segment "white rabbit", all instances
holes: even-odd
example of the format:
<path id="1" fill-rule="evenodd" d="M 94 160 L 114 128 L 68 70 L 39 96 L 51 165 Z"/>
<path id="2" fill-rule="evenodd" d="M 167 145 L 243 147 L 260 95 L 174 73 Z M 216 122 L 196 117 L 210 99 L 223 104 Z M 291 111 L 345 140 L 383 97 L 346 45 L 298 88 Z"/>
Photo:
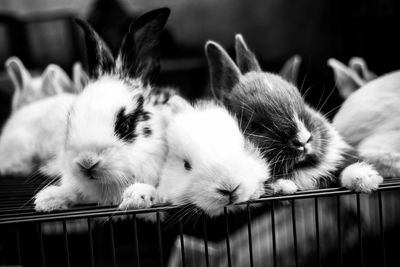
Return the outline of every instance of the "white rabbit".
<path id="1" fill-rule="evenodd" d="M 260 197 L 264 192 L 264 184 L 270 177 L 269 166 L 263 159 L 259 150 L 249 141 L 245 138 L 236 119 L 223 107 L 211 102 L 204 102 L 188 108 L 175 116 L 168 126 L 166 135 L 169 150 L 165 165 L 163 169 L 158 190 L 159 196 L 173 204 L 192 204 L 205 212 L 210 216 L 216 216 L 224 211 L 223 207 L 229 204 L 246 201 Z"/>
<path id="2" fill-rule="evenodd" d="M 341 134 L 347 142 L 354 146 L 365 160 L 375 165 L 381 174 L 386 177 L 400 176 L 400 75 L 400 71 L 396 71 L 382 76 L 365 84 L 347 98 L 333 119 L 333 125 Z"/>
<path id="3" fill-rule="evenodd" d="M 165 129 L 173 100 L 172 91 L 155 89 L 149 84 L 159 69 L 159 37 L 170 13 L 169 8 L 161 8 L 149 12 L 138 18 L 130 27 L 124 39 L 117 58 L 113 57 L 108 47 L 86 21 L 76 19 L 77 24 L 84 30 L 86 42 L 90 81 L 75 101 L 69 114 L 64 147 L 54 164 L 58 167 L 61 178 L 59 184 L 46 187 L 35 196 L 35 208 L 39 211 L 49 211 L 67 208 L 75 204 L 92 202 L 100 204 L 121 204 L 120 208 L 147 207 L 159 201 L 155 190 L 166 154 Z"/>
<path id="4" fill-rule="evenodd" d="M 64 92 L 72 93 L 76 91 L 74 84 L 62 68 L 54 64 L 48 65 L 41 75 L 32 77 L 32 76 L 22 63 L 18 57 L 11 57 L 5 62 L 5 67 L 14 86 L 14 93 L 12 99 L 12 113 L 24 106 L 35 101 Z"/>
<path id="5" fill-rule="evenodd" d="M 67 114 L 76 95 L 62 93 L 55 96 L 45 98 L 24 106 L 13 113 L 3 127 L 0 139 L 0 171 L 1 175 L 27 175 L 42 167 L 59 152 L 62 146 L 65 133 Z"/>

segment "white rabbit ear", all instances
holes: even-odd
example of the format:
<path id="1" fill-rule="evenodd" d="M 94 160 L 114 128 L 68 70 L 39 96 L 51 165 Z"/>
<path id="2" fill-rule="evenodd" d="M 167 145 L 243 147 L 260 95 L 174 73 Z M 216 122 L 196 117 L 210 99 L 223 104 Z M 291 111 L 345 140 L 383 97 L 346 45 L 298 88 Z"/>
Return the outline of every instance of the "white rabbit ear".
<path id="1" fill-rule="evenodd" d="M 351 95 L 355 91 L 366 83 L 362 80 L 355 71 L 345 65 L 339 61 L 332 58 L 328 60 L 328 65 L 333 69 L 334 75 L 335 83 L 340 95 L 345 99 Z"/>
<path id="2" fill-rule="evenodd" d="M 21 91 L 26 87 L 24 86 L 30 82 L 32 78 L 29 72 L 25 67 L 19 58 L 15 57 L 11 57 L 5 62 L 5 67 L 11 80 L 13 83 L 16 92 L 17 91 Z"/>
<path id="3" fill-rule="evenodd" d="M 141 16 L 130 25 L 129 29 L 124 38 L 121 46 L 117 60 L 117 65 L 120 69 L 117 71 L 126 76 L 132 78 L 141 78 L 145 85 L 146 84 L 152 81 L 158 74 L 160 70 L 160 36 L 169 16 L 170 12 L 170 8 L 159 8 L 146 13 Z"/>
<path id="4" fill-rule="evenodd" d="M 295 85 L 297 85 L 298 80 L 298 76 L 302 59 L 299 55 L 294 55 L 285 62 L 279 74 L 286 80 L 294 84 Z"/>
<path id="5" fill-rule="evenodd" d="M 242 74 L 245 74 L 251 71 L 257 71 L 257 72 L 261 71 L 260 65 L 259 65 L 258 61 L 255 56 L 254 53 L 249 50 L 247 45 L 244 40 L 243 36 L 240 34 L 236 34 L 235 37 L 235 46 L 236 58 L 236 62 Z"/>
<path id="6" fill-rule="evenodd" d="M 89 81 L 89 77 L 83 68 L 81 63 L 79 62 L 75 62 L 72 69 L 72 77 L 74 85 L 75 85 L 76 93 L 78 93 L 80 92 L 85 88 Z"/>
<path id="7" fill-rule="evenodd" d="M 375 73 L 369 70 L 365 60 L 362 58 L 358 57 L 354 57 L 350 59 L 349 63 L 349 67 L 357 73 L 360 78 L 366 82 L 370 81 L 376 78 L 377 76 Z"/>
<path id="8" fill-rule="evenodd" d="M 42 91 L 43 95 L 47 96 L 51 96 L 59 94 L 65 92 L 71 92 L 73 89 L 73 85 L 71 80 L 64 70 L 58 66 L 53 64 L 50 64 L 45 70 L 42 75 L 43 80 Z"/>
<path id="9" fill-rule="evenodd" d="M 112 55 L 111 51 L 102 39 L 87 22 L 77 18 L 74 19 L 75 23 L 81 27 L 84 32 L 85 37 L 87 54 L 88 68 L 88 73 L 90 78 L 95 79 L 102 75 L 107 74 L 114 73 L 115 69 L 114 57 Z"/>
<path id="10" fill-rule="evenodd" d="M 217 43 L 212 41 L 208 41 L 205 46 L 206 55 L 208 63 L 210 78 L 210 83 L 212 92 L 216 98 L 221 99 L 225 95 L 230 93 L 234 87 L 239 81 L 241 74 L 239 69 L 231 58 L 221 45 Z"/>

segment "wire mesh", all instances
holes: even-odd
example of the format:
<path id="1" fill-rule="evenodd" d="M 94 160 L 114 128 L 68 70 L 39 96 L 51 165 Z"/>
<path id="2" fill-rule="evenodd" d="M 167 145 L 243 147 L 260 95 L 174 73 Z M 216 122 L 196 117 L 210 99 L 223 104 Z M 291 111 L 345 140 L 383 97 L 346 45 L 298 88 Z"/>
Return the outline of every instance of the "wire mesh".
<path id="1" fill-rule="evenodd" d="M 243 210 L 232 214 L 230 206 L 225 207 L 223 215 L 219 218 L 209 218 L 203 214 L 196 219 L 179 218 L 172 224 L 164 220 L 165 214 L 176 213 L 183 207 L 169 206 L 161 206 L 148 209 L 121 211 L 114 207 L 88 205 L 75 207 L 65 211 L 50 213 L 35 213 L 31 200 L 39 185 L 9 178 L 0 181 L 0 265 L 45 266 L 297 266 L 400 266 L 400 261 L 393 246 L 396 242 L 396 235 L 400 234 L 399 224 L 400 216 L 393 212 L 400 208 L 400 179 L 388 179 L 375 194 L 365 195 L 338 188 L 307 191 L 288 196 L 266 196 L 254 201 L 243 203 Z M 156 219 L 153 223 L 141 219 L 141 214 L 154 214 Z"/>

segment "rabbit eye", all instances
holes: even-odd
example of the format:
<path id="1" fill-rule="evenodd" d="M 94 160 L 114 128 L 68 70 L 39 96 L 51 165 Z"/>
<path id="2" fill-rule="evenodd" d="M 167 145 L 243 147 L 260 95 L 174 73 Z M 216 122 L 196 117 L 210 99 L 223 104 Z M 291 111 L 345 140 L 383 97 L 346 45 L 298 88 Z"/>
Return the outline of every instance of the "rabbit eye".
<path id="1" fill-rule="evenodd" d="M 122 122 L 120 126 L 120 131 L 121 133 L 126 135 L 127 134 L 130 132 L 130 127 L 128 123 L 126 122 Z"/>
<path id="2" fill-rule="evenodd" d="M 184 168 L 188 171 L 190 171 L 192 168 L 191 164 L 186 160 L 184 160 Z"/>

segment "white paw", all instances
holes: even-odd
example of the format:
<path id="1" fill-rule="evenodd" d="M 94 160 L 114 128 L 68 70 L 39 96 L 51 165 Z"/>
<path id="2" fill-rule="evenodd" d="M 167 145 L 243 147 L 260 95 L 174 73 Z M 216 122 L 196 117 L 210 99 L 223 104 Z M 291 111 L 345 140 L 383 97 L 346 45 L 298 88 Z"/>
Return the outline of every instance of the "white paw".
<path id="1" fill-rule="evenodd" d="M 119 206 L 120 209 L 142 208 L 146 208 L 150 207 L 155 204 L 160 203 L 160 199 L 157 192 L 155 187 L 151 185 L 147 184 L 140 183 L 136 183 L 128 187 L 125 191 L 124 191 L 121 204 Z"/>
<path id="2" fill-rule="evenodd" d="M 71 204 L 71 202 L 70 198 L 65 197 L 65 195 L 61 193 L 61 188 L 58 186 L 49 186 L 47 187 L 36 194 L 34 203 L 35 205 L 35 210 L 37 211 L 44 212 L 48 212 L 56 210 L 61 210 L 68 209 Z"/>
<path id="3" fill-rule="evenodd" d="M 340 176 L 341 185 L 349 189 L 354 190 L 358 192 L 370 192 L 377 189 L 379 185 L 383 182 L 383 178 L 374 168 L 374 167 L 364 162 L 357 162 L 345 168 L 342 172 Z"/>
<path id="4" fill-rule="evenodd" d="M 271 186 L 275 194 L 279 193 L 282 194 L 286 195 L 293 194 L 298 191 L 298 187 L 297 186 L 292 180 L 284 179 L 279 179 L 272 183 Z"/>

